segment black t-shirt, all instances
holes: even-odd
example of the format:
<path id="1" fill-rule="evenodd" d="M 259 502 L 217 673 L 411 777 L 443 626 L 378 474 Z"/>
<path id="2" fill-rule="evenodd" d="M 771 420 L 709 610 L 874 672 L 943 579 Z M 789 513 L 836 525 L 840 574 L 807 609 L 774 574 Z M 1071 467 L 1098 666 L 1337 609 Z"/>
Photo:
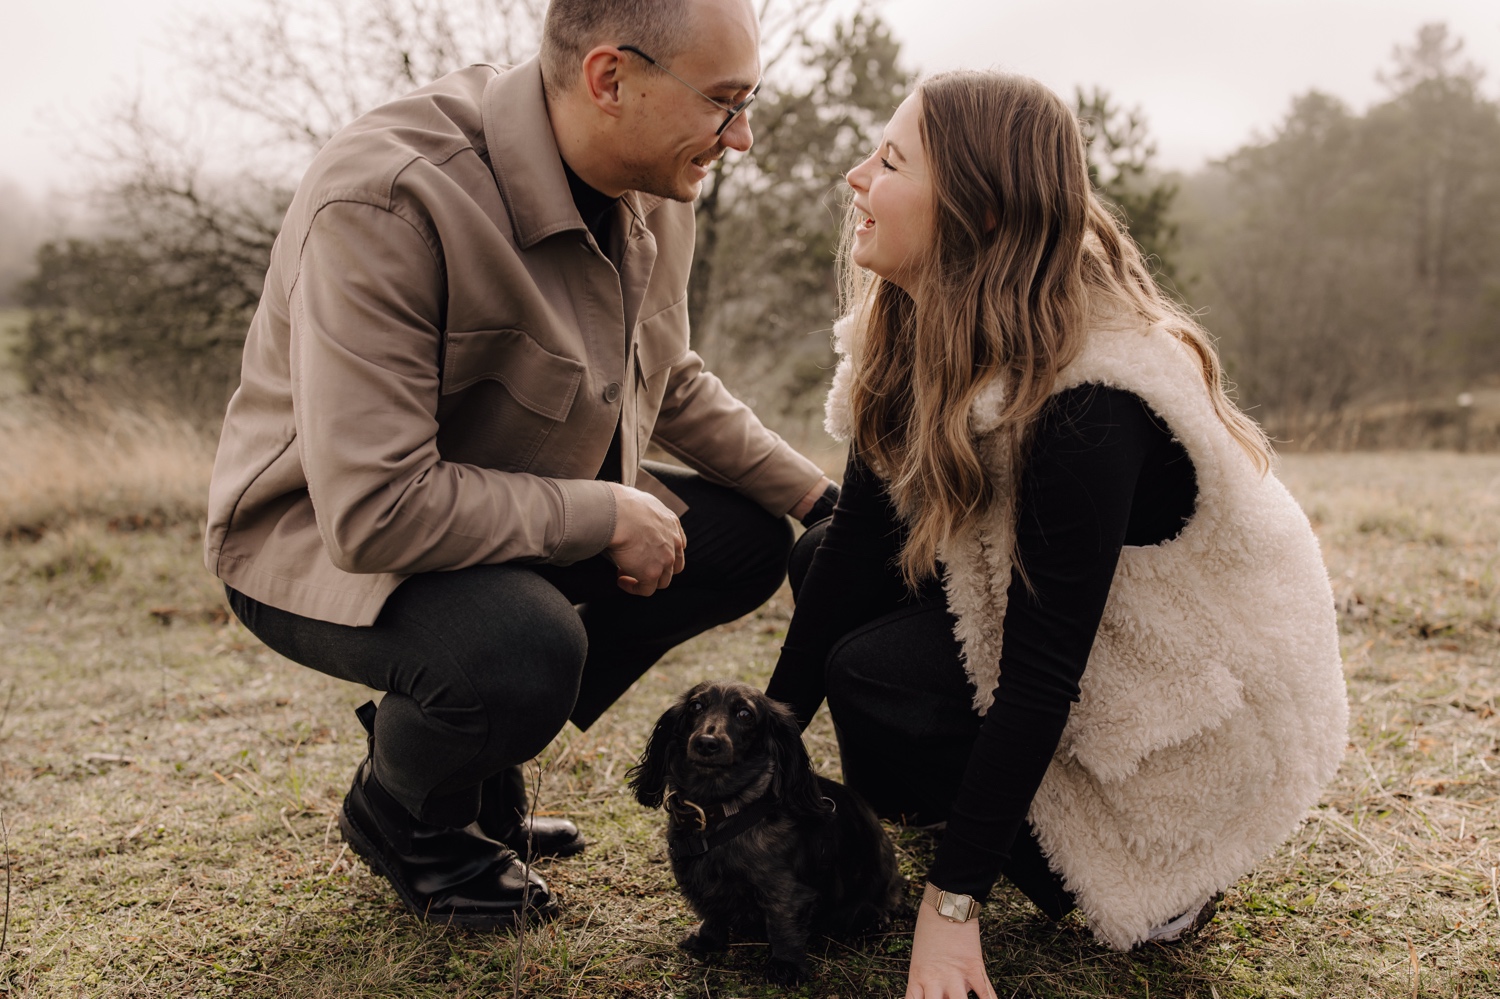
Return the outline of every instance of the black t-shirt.
<path id="1" fill-rule="evenodd" d="M 613 227 L 614 208 L 619 199 L 602 193 L 584 181 L 564 162 L 563 166 L 572 197 L 579 215 L 593 236 L 601 252 L 608 256 L 610 251 L 610 238 Z"/>
<path id="2" fill-rule="evenodd" d="M 1101 619 L 1122 545 L 1155 545 L 1176 536 L 1193 511 L 1197 492 L 1194 470 L 1184 449 L 1140 397 L 1122 390 L 1088 384 L 1056 394 L 1042 411 L 1029 446 L 1019 487 L 1015 550 L 1033 587 L 1030 591 L 1015 570 L 1009 583 L 1000 678 L 971 755 L 929 878 L 941 889 L 985 898 L 1010 850 L 1062 734 Z M 908 596 L 895 566 L 906 532 L 880 479 L 852 453 L 840 498 L 805 581 L 768 694 L 791 705 L 805 725 L 824 698 L 823 664 L 836 641 Z M 940 583 L 926 582 L 929 597 L 940 592 Z"/>
<path id="3" fill-rule="evenodd" d="M 614 209 L 619 199 L 604 194 L 585 182 L 564 162 L 563 167 L 576 208 L 602 254 L 609 258 L 615 215 Z M 612 440 L 596 479 L 617 482 L 622 481 L 621 450 L 618 422 Z M 617 267 L 619 262 L 611 260 Z"/>

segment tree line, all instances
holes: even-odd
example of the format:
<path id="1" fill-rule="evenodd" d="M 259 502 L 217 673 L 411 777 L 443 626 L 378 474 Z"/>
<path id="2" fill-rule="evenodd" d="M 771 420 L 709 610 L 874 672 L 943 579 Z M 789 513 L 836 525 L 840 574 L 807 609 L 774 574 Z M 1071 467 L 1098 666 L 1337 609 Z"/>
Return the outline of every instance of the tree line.
<path id="1" fill-rule="evenodd" d="M 1500 109 L 1481 89 L 1482 74 L 1442 25 L 1428 25 L 1381 72 L 1387 99 L 1360 113 L 1317 91 L 1298 96 L 1276 130 L 1188 177 L 1162 176 L 1143 111 L 1120 106 L 1105 88 L 1079 89 L 1073 97 L 1089 143 L 1090 177 L 1149 256 L 1161 284 L 1193 307 L 1217 338 L 1241 402 L 1275 430 L 1295 432 L 1372 403 L 1452 390 L 1500 374 Z M 185 28 L 196 100 L 214 104 L 233 125 L 227 158 L 175 135 L 151 109 L 130 103 L 115 116 L 107 149 L 117 171 L 101 186 L 111 223 L 102 235 L 43 244 L 19 296 L 31 313 L 18 360 L 34 391 L 61 400 L 124 392 L 214 421 L 237 379 L 239 351 L 298 168 L 343 124 L 363 111 L 463 64 L 516 61 L 536 46 L 544 4 L 538 0 L 262 0 L 238 21 L 205 15 Z M 842 174 L 877 142 L 882 124 L 915 82 L 888 27 L 868 5 L 839 14 L 831 0 L 761 0 L 767 86 L 755 109 L 756 146 L 750 157 L 720 158 L 697 204 L 698 249 L 688 293 L 694 341 L 714 369 L 773 423 L 797 432 L 815 423 L 832 360 L 827 334 L 837 306 L 833 264 L 845 199 Z"/>
<path id="2" fill-rule="evenodd" d="M 1249 144 L 1184 182 L 1178 270 L 1187 278 L 1181 287 L 1216 335 L 1242 401 L 1270 426 L 1294 436 L 1371 403 L 1446 395 L 1493 380 L 1500 371 L 1500 107 L 1481 91 L 1482 70 L 1463 56 L 1463 44 L 1438 23 L 1423 27 L 1410 44 L 1396 46 L 1390 66 L 1379 73 L 1388 96 L 1362 114 L 1316 90 L 1298 96 L 1271 137 Z"/>

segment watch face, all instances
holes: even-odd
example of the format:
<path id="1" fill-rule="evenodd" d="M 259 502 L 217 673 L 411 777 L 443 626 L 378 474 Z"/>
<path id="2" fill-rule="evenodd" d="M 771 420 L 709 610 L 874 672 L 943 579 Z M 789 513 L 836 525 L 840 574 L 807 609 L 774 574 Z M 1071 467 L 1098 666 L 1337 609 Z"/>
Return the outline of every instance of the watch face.
<path id="1" fill-rule="evenodd" d="M 970 916 L 974 902 L 969 896 L 958 894 L 944 893 L 940 896 L 941 902 L 939 909 L 940 914 L 950 919 L 958 921 L 966 921 Z"/>

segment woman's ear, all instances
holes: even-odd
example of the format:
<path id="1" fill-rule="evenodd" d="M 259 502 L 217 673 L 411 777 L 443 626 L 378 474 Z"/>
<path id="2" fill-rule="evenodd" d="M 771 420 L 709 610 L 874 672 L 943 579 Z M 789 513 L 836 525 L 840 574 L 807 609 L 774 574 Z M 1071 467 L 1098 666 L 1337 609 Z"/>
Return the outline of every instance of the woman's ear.
<path id="1" fill-rule="evenodd" d="M 769 709 L 766 720 L 781 802 L 791 813 L 799 815 L 815 814 L 826 810 L 817 779 L 801 736 L 800 727 L 793 712 L 780 703 L 767 700 L 764 704 Z"/>
<path id="2" fill-rule="evenodd" d="M 679 702 L 662 714 L 655 726 L 637 765 L 626 772 L 628 784 L 641 805 L 651 808 L 659 808 L 663 801 L 670 753 L 676 738 L 676 730 L 685 709 L 683 702 Z"/>

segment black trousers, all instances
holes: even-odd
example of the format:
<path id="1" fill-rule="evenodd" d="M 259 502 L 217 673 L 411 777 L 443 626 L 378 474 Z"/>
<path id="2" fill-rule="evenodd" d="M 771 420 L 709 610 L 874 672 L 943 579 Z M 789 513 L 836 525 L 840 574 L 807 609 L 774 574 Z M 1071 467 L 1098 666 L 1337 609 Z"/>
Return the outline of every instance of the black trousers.
<path id="1" fill-rule="evenodd" d="M 791 525 L 736 493 L 681 469 L 649 462 L 646 467 L 690 506 L 681 519 L 687 539 L 684 571 L 651 597 L 635 597 L 617 588 L 615 567 L 602 555 L 567 566 L 503 564 L 413 575 L 396 588 L 372 627 L 350 627 L 316 620 L 267 606 L 229 588 L 230 606 L 247 628 L 274 651 L 305 666 L 385 692 L 376 721 L 374 748 L 376 773 L 393 796 L 420 819 L 460 827 L 479 816 L 482 782 L 538 754 L 570 720 L 585 730 L 669 649 L 714 626 L 740 617 L 762 604 L 783 580 L 792 538 Z"/>
<path id="2" fill-rule="evenodd" d="M 881 817 L 920 825 L 946 821 L 983 720 L 972 708 L 973 688 L 964 667 L 942 584 L 932 581 L 888 607 L 870 607 L 867 623 L 843 636 L 831 649 L 825 665 L 827 700 L 835 728 L 845 783 L 862 795 Z M 1074 907 L 1073 899 L 1048 864 L 1029 824 L 1024 825 L 1001 872 L 1051 918 L 1059 919 Z M 790 557 L 789 572 L 794 598 L 799 591 L 828 521 L 814 525 L 797 542 Z"/>

